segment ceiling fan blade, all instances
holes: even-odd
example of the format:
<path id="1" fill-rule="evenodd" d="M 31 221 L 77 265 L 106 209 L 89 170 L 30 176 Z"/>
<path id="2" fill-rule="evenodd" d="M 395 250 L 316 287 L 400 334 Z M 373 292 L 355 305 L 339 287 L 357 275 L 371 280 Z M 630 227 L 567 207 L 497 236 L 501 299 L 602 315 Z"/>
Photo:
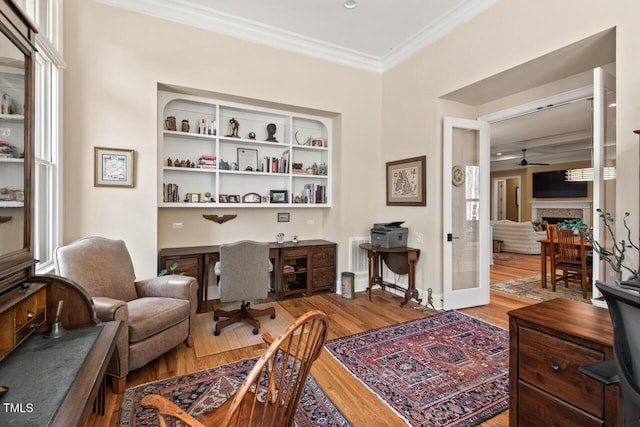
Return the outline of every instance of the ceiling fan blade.
<path id="1" fill-rule="evenodd" d="M 523 156 L 522 161 L 515 165 L 518 165 L 522 167 L 523 167 L 535 165 L 550 165 L 547 163 L 542 163 L 532 162 L 528 162 L 526 159 L 526 149 L 522 149 Z"/>

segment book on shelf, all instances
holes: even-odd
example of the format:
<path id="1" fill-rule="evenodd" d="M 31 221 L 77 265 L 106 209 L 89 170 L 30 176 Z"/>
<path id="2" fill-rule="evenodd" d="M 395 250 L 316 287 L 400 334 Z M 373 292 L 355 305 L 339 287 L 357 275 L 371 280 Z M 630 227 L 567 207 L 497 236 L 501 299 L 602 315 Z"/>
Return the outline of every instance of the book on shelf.
<path id="1" fill-rule="evenodd" d="M 283 273 L 291 273 L 295 272 L 295 267 L 290 265 L 285 265 L 283 268 Z"/>
<path id="2" fill-rule="evenodd" d="M 163 183 L 163 202 L 171 203 L 180 202 L 179 191 L 179 187 L 177 184 L 167 183 Z"/>
<path id="3" fill-rule="evenodd" d="M 201 155 L 198 161 L 198 166 L 199 168 L 208 169 L 216 169 L 217 167 L 217 157 L 214 155 L 203 155 L 205 154 Z"/>
<path id="4" fill-rule="evenodd" d="M 308 204 L 325 204 L 327 199 L 326 192 L 326 186 L 317 184 L 306 184 L 303 191 L 304 199 Z"/>

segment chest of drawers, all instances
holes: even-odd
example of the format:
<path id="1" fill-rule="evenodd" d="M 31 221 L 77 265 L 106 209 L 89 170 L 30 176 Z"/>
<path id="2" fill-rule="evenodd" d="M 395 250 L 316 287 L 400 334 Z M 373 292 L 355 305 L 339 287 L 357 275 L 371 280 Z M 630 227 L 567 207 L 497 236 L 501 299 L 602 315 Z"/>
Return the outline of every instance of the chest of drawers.
<path id="1" fill-rule="evenodd" d="M 618 386 L 605 386 L 579 372 L 579 366 L 613 358 L 613 331 L 608 311 L 590 304 L 559 298 L 509 312 L 510 326 L 510 426 L 612 426 L 618 426 Z"/>

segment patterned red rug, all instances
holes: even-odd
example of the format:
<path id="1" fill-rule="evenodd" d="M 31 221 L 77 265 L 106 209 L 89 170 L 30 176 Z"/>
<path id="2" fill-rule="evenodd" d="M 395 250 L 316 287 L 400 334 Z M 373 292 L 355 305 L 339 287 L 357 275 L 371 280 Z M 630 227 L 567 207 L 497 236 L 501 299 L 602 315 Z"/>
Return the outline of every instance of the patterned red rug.
<path id="1" fill-rule="evenodd" d="M 507 331 L 480 320 L 455 311 L 447 311 L 423 318 L 329 341 L 325 345 L 329 352 L 357 378 L 400 415 L 408 424 L 418 426 L 469 426 L 477 424 L 508 408 L 509 340 Z"/>
<path id="2" fill-rule="evenodd" d="M 158 426 L 157 418 L 153 410 L 143 408 L 140 403 L 143 397 L 148 394 L 159 394 L 172 401 L 192 415 L 197 416 L 218 407 L 224 402 L 238 389 L 251 369 L 255 364 L 257 358 L 243 360 L 203 371 L 144 384 L 125 390 L 121 404 L 119 426 L 126 427 Z M 336 407 L 319 386 L 313 377 L 309 375 L 298 406 L 295 418 L 296 426 L 350 426 L 348 420 Z"/>

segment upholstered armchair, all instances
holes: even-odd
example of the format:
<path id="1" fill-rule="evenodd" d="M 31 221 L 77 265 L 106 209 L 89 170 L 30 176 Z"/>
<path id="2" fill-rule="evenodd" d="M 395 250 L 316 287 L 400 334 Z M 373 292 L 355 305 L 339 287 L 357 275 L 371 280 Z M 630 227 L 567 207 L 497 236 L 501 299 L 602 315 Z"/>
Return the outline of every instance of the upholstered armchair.
<path id="1" fill-rule="evenodd" d="M 141 367 L 175 347 L 184 341 L 187 346 L 193 346 L 192 336 L 197 306 L 197 281 L 192 277 L 176 275 L 162 276 L 144 280 L 136 280 L 131 258 L 124 242 L 100 237 L 89 237 L 56 249 L 54 253 L 54 261 L 57 274 L 73 281 L 85 289 L 91 296 L 95 305 L 97 316 L 101 321 L 121 320 L 124 326 L 116 344 L 116 349 L 106 372 L 113 377 L 113 389 L 117 394 L 124 390 L 127 373 Z"/>

